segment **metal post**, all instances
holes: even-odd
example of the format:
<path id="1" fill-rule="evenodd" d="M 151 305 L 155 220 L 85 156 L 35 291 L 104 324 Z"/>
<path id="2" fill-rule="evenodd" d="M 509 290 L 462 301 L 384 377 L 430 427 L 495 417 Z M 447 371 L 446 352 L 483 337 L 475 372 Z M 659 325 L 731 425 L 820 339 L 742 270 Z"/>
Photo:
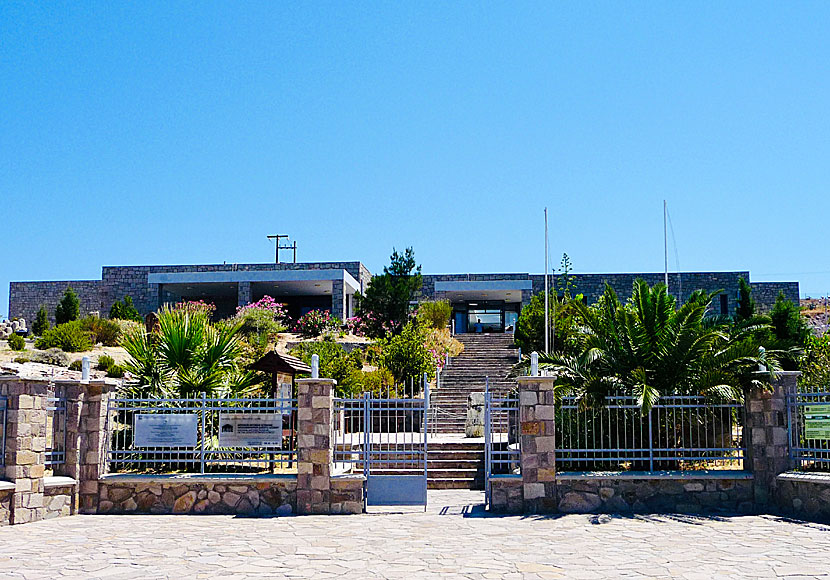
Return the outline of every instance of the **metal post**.
<path id="1" fill-rule="evenodd" d="M 531 368 L 530 375 L 535 377 L 539 376 L 538 361 L 538 353 L 535 351 L 531 353 Z"/>
<path id="2" fill-rule="evenodd" d="M 653 472 L 654 470 L 653 444 L 653 438 L 652 415 L 652 411 L 650 408 L 648 415 L 648 420 L 649 428 L 648 426 L 649 438 L 649 453 L 650 471 Z"/>
<path id="3" fill-rule="evenodd" d="M 424 411 L 423 446 L 424 474 L 424 481 L 425 491 L 424 496 L 425 500 L 424 505 L 424 511 L 427 512 L 428 482 L 428 426 L 429 428 L 428 420 L 430 391 L 427 373 L 424 373 L 423 377 L 424 383 Z"/>
<path id="4" fill-rule="evenodd" d="M 84 356 L 82 359 L 82 380 L 81 378 L 82 383 L 88 383 L 90 379 L 90 360 L 88 356 Z"/>
<path id="5" fill-rule="evenodd" d="M 484 475 L 485 481 L 485 506 L 490 507 L 490 486 L 491 464 L 491 419 L 490 415 L 491 411 L 491 400 L 489 392 L 486 387 L 484 402 L 485 407 L 484 412 L 484 420 L 485 426 L 484 430 L 485 440 L 485 471 Z M 487 382 L 485 386 L 487 387 Z"/>
<path id="6" fill-rule="evenodd" d="M 200 449 L 200 470 L 201 474 L 205 474 L 205 448 L 206 426 L 206 394 L 203 390 L 201 393 L 201 405 L 202 409 L 201 418 L 201 426 Z"/>
<path id="7" fill-rule="evenodd" d="M 317 354 L 313 354 L 311 360 L 311 378 L 315 379 L 319 378 L 319 357 Z"/>

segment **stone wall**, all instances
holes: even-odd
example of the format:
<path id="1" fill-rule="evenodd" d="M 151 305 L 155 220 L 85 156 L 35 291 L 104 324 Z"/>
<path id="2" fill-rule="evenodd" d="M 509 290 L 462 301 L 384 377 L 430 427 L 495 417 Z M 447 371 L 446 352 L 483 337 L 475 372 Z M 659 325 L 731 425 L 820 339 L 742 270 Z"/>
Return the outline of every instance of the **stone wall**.
<path id="1" fill-rule="evenodd" d="M 54 314 L 56 305 L 62 297 L 68 286 L 71 286 L 78 296 L 80 301 L 80 312 L 82 316 L 93 311 L 98 311 L 106 315 L 109 310 L 109 305 L 104 312 L 102 306 L 101 294 L 102 282 L 98 280 L 76 280 L 72 281 L 10 282 L 9 313 L 10 318 L 18 317 L 26 320 L 30 330 L 40 306 L 46 306 L 51 324 L 55 324 Z"/>
<path id="2" fill-rule="evenodd" d="M 830 473 L 810 473 L 788 472 L 777 476 L 774 493 L 774 504 L 780 514 L 819 522 L 830 523 Z"/>
<path id="3" fill-rule="evenodd" d="M 0 508 L 0 526 L 6 526 L 11 524 L 11 511 L 14 492 L 14 485 L 9 485 L 5 482 L 0 481 Z"/>
<path id="4" fill-rule="evenodd" d="M 752 296 L 756 303 L 756 308 L 759 312 L 763 313 L 771 310 L 775 303 L 780 292 L 784 292 L 785 298 L 793 302 L 798 306 L 800 303 L 800 291 L 798 282 L 754 282 L 750 284 Z"/>
<path id="5" fill-rule="evenodd" d="M 752 475 L 747 473 L 721 472 L 704 473 L 646 474 L 621 473 L 617 474 L 560 474 L 557 479 L 557 504 L 559 512 L 568 513 L 728 513 L 751 513 L 754 509 Z"/>
<path id="6" fill-rule="evenodd" d="M 140 513 L 151 514 L 223 514 L 268 516 L 273 515 L 290 515 L 296 512 L 296 498 L 297 482 L 295 476 L 144 476 L 111 475 L 102 478 L 99 482 L 97 513 L 102 514 Z"/>
<path id="7" fill-rule="evenodd" d="M 73 479 L 60 477 L 62 478 L 46 478 L 44 486 L 44 507 L 45 509 L 44 518 L 47 519 L 72 515 L 75 513 L 75 497 L 77 493 L 77 485 Z"/>

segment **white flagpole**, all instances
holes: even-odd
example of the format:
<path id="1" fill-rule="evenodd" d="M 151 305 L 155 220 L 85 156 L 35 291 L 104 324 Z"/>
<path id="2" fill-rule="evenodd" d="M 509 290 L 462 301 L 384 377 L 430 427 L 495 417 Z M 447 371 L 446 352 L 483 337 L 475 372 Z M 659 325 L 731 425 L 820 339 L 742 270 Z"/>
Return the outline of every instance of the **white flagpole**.
<path id="1" fill-rule="evenodd" d="M 546 206 L 544 210 L 545 224 L 545 262 L 544 279 L 545 305 L 544 330 L 545 334 L 544 339 L 544 352 L 549 355 L 549 337 L 550 333 L 549 328 L 549 293 L 548 270 L 548 227 L 547 210 Z"/>
<path id="2" fill-rule="evenodd" d="M 667 242 L 667 203 L 664 199 L 664 269 L 664 281 L 666 288 L 668 294 L 668 265 Z"/>

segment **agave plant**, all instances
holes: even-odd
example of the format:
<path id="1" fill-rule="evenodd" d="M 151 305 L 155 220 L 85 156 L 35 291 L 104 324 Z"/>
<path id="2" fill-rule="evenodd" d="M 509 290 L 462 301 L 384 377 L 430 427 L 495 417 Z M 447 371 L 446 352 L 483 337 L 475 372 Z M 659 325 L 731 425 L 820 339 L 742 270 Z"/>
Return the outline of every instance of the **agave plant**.
<path id="1" fill-rule="evenodd" d="M 753 337 L 760 327 L 752 324 L 737 326 L 705 318 L 714 295 L 696 291 L 678 310 L 675 300 L 661 283 L 650 289 L 644 280 L 634 282 L 632 298 L 624 305 L 608 284 L 597 305 L 591 307 L 577 303 L 580 325 L 578 355 L 557 354 L 539 355 L 539 365 L 556 373 L 557 394 L 575 396 L 583 407 L 600 407 L 609 394 L 627 394 L 635 396 L 643 414 L 647 414 L 662 396 L 676 393 L 704 395 L 719 400 L 742 400 L 743 387 L 764 384 L 753 372 L 765 367 L 772 377 L 780 369 L 776 352 L 760 349 Z M 529 363 L 526 359 L 518 366 L 523 369 Z"/>
<path id="2" fill-rule="evenodd" d="M 164 308 L 160 311 L 158 332 L 150 334 L 137 330 L 128 334 L 122 342 L 130 357 L 124 367 L 137 377 L 140 385 L 157 395 L 171 388 L 179 396 L 192 396 L 199 393 L 238 395 L 246 393 L 256 382 L 256 377 L 253 373 L 240 371 L 236 362 L 242 350 L 238 335 L 240 324 L 212 326 L 207 312 L 197 309 L 175 308 Z"/>

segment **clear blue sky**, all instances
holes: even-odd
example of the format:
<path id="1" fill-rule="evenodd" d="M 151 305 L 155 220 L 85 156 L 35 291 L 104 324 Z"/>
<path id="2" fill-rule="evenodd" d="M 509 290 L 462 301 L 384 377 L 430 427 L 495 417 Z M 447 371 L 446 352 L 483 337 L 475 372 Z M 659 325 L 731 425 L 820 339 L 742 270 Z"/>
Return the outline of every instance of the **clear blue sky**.
<path id="1" fill-rule="evenodd" d="M 425 3 L 101 3 L 0 3 L 0 219 L 4 225 L 0 256 L 0 314 L 7 312 L 9 280 L 99 278 L 102 265 L 271 261 L 274 249 L 265 234 L 287 233 L 299 241 L 299 260 L 360 260 L 379 272 L 393 248 L 412 245 L 425 272 L 543 271 L 543 206 L 550 207 L 552 253 L 569 252 L 577 272 L 662 271 L 662 199 L 668 199 L 682 270 L 750 269 L 753 280 L 800 280 L 803 294 L 815 296 L 830 292 L 828 249 L 830 152 L 830 7 L 827 3 Z"/>

